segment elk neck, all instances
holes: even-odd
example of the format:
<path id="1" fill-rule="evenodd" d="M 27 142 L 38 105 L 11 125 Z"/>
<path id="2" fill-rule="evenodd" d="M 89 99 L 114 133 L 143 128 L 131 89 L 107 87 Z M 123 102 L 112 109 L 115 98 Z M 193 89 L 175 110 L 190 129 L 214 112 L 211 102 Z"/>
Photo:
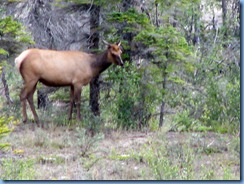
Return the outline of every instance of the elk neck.
<path id="1" fill-rule="evenodd" d="M 102 53 L 100 54 L 93 54 L 93 60 L 91 64 L 91 67 L 94 72 L 94 76 L 97 76 L 98 75 L 108 68 L 112 63 L 108 61 L 108 52 L 107 50 Z"/>

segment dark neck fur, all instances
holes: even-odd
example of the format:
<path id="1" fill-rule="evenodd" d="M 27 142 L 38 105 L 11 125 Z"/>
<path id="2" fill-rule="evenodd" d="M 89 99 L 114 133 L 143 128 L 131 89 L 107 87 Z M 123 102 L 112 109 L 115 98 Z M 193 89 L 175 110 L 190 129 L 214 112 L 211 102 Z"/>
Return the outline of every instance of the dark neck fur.
<path id="1" fill-rule="evenodd" d="M 111 64 L 107 59 L 108 50 L 107 52 L 107 50 L 105 51 L 104 52 L 100 54 L 96 54 L 92 55 L 94 56 L 94 61 L 92 61 L 91 66 L 94 70 L 95 68 L 95 76 L 99 75 L 101 73 L 108 68 Z"/>

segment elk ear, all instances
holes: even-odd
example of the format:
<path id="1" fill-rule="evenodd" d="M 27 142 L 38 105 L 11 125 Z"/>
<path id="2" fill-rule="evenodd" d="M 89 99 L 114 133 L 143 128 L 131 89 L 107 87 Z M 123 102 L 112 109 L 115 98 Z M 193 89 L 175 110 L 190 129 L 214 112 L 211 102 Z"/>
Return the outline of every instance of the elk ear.
<path id="1" fill-rule="evenodd" d="M 118 46 L 122 45 L 121 44 L 121 41 L 119 41 L 115 44 Z"/>
<path id="2" fill-rule="evenodd" d="M 109 46 L 110 45 L 107 41 L 103 40 L 102 40 L 104 44 Z"/>
<path id="3" fill-rule="evenodd" d="M 107 41 L 103 40 L 103 43 L 108 46 L 107 47 L 109 50 L 111 47 L 111 46 Z"/>

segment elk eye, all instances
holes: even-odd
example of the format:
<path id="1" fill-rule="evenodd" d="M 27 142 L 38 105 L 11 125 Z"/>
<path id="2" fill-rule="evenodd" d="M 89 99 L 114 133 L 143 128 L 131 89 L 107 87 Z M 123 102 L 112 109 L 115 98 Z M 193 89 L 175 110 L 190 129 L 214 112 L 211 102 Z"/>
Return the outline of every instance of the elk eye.
<path id="1" fill-rule="evenodd" d="M 117 57 L 117 55 L 113 53 L 112 54 L 113 57 Z"/>

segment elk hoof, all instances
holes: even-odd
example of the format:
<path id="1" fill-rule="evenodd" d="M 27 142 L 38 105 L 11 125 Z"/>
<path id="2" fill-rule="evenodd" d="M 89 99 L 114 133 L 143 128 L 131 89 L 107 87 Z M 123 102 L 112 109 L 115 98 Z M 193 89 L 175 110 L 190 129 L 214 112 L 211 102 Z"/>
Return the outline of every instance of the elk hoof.
<path id="1" fill-rule="evenodd" d="M 82 121 L 82 117 L 77 117 L 77 121 Z"/>
<path id="2" fill-rule="evenodd" d="M 39 126 L 40 128 L 40 123 L 38 122 L 36 122 L 38 128 Z"/>
<path id="3" fill-rule="evenodd" d="M 32 131 L 35 131 L 35 125 L 36 124 L 32 123 L 31 128 Z"/>
<path id="4" fill-rule="evenodd" d="M 44 126 L 44 124 L 39 122 L 40 121 L 36 121 L 37 127 L 43 128 Z"/>
<path id="5" fill-rule="evenodd" d="M 41 123 L 41 128 L 44 129 L 45 129 L 44 123 Z"/>

